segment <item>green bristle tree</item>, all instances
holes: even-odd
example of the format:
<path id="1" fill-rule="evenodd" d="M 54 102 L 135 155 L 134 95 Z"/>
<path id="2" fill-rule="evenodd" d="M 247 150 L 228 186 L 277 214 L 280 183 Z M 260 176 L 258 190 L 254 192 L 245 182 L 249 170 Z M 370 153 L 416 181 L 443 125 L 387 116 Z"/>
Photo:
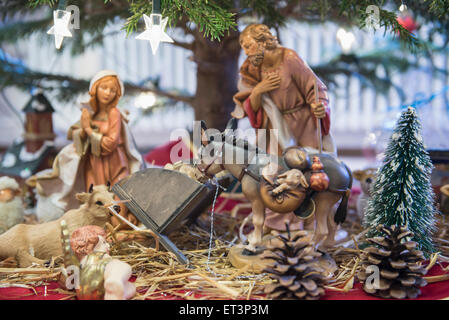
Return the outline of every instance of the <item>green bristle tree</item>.
<path id="1" fill-rule="evenodd" d="M 434 193 L 430 181 L 431 172 L 433 167 L 430 157 L 425 148 L 421 134 L 421 124 L 414 108 L 409 107 L 401 116 L 391 137 L 385 153 L 383 164 L 377 173 L 375 182 L 372 189 L 372 198 L 368 204 L 364 222 L 365 227 L 371 227 L 367 237 L 379 236 L 376 226 L 383 224 L 389 226 L 394 225 L 407 227 L 414 235 L 412 240 L 417 242 L 420 248 L 427 257 L 435 250 L 432 235 L 435 230 L 435 216 L 437 212 L 434 205 Z"/>

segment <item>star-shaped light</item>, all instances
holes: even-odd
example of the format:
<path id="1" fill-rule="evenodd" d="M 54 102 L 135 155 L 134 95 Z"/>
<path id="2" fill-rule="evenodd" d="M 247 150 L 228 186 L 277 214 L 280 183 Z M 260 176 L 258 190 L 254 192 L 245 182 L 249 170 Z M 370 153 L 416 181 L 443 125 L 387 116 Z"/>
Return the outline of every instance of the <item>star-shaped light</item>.
<path id="1" fill-rule="evenodd" d="M 167 42 L 171 43 L 175 42 L 165 33 L 165 28 L 168 22 L 167 17 L 162 19 L 162 15 L 158 14 L 152 13 L 149 18 L 146 14 L 143 15 L 145 23 L 146 29 L 143 33 L 139 34 L 136 38 L 140 40 L 146 40 L 150 41 L 151 46 L 153 55 L 155 54 L 159 46 L 160 42 Z"/>
<path id="2" fill-rule="evenodd" d="M 69 25 L 70 21 L 71 13 L 70 11 L 60 10 L 56 10 L 53 12 L 54 18 L 54 26 L 46 34 L 51 34 L 55 36 L 55 48 L 60 49 L 64 37 L 73 37 L 69 29 Z"/>
<path id="3" fill-rule="evenodd" d="M 342 28 L 339 28 L 337 32 L 336 37 L 342 49 L 343 53 L 348 54 L 352 49 L 353 45 L 355 41 L 356 40 L 354 35 L 351 31 L 347 31 Z"/>

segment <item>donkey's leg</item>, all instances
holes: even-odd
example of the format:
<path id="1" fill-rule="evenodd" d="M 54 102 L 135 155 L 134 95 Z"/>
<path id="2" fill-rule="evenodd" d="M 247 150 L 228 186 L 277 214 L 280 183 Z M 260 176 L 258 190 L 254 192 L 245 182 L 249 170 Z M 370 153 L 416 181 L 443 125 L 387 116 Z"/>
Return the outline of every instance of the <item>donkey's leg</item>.
<path id="1" fill-rule="evenodd" d="M 263 231 L 263 226 L 265 218 L 265 207 L 260 196 L 259 189 L 259 185 L 251 176 L 245 175 L 241 181 L 242 185 L 242 190 L 245 196 L 251 203 L 252 211 L 253 215 L 252 220 L 254 227 L 253 232 L 248 236 L 248 240 L 249 244 L 248 249 L 249 250 L 255 251 L 257 245 L 260 245 L 262 241 Z"/>
<path id="2" fill-rule="evenodd" d="M 264 222 L 265 218 L 265 207 L 263 203 L 260 199 L 252 201 L 252 208 L 253 216 L 252 220 L 254 227 L 254 231 L 248 236 L 249 245 L 248 250 L 255 250 L 257 246 L 258 246 L 262 243 L 263 229 Z"/>
<path id="3" fill-rule="evenodd" d="M 335 235 L 338 228 L 338 224 L 334 221 L 335 212 L 336 210 L 336 206 L 334 205 L 332 209 L 331 215 L 330 213 L 327 218 L 328 234 L 322 245 L 324 249 L 330 248 L 334 246 L 335 244 Z M 336 202 L 337 203 L 339 202 L 339 198 Z"/>
<path id="4" fill-rule="evenodd" d="M 313 241 L 318 249 L 321 244 L 328 236 L 329 231 L 328 226 L 328 216 L 332 216 L 333 208 L 336 202 L 339 200 L 340 196 L 337 194 L 329 192 L 321 192 L 316 195 L 314 200 L 316 205 L 316 210 L 315 214 L 316 222 L 316 226 Z"/>
<path id="5" fill-rule="evenodd" d="M 313 231 L 315 230 L 315 216 L 313 216 L 304 220 L 304 226 L 303 228 L 304 230 Z"/>

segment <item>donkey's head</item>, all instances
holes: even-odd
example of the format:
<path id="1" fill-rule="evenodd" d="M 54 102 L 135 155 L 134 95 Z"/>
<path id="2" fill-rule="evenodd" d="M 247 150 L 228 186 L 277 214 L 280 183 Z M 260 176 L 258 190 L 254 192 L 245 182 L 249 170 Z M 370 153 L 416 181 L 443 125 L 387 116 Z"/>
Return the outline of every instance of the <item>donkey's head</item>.
<path id="1" fill-rule="evenodd" d="M 234 130 L 237 128 L 237 119 L 232 118 L 228 123 L 223 133 L 216 129 L 208 129 L 204 121 L 201 121 L 201 146 L 198 151 L 198 156 L 197 167 L 205 176 L 211 177 L 224 170 L 224 161 L 223 157 L 225 140 L 226 140 L 230 137 L 232 138 Z"/>
<path id="2" fill-rule="evenodd" d="M 196 166 L 206 177 L 212 178 L 216 174 L 224 170 L 222 165 L 223 147 L 223 133 L 216 129 L 208 129 L 204 121 L 201 121 L 201 145 L 198 151 L 198 156 L 196 160 Z"/>
<path id="3" fill-rule="evenodd" d="M 233 138 L 234 131 L 237 129 L 237 119 L 231 118 L 228 122 L 226 127 L 222 133 L 219 130 L 211 128 L 207 128 L 205 121 L 201 120 L 200 122 L 201 126 L 201 145 L 206 146 L 214 142 L 220 143 Z"/>

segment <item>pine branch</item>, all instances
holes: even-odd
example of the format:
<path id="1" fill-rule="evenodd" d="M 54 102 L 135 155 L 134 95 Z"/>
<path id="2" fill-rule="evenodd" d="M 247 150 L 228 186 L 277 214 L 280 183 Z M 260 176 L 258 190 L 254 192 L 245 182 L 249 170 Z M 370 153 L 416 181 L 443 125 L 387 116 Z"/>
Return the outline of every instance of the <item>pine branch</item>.
<path id="1" fill-rule="evenodd" d="M 225 33 L 236 29 L 238 18 L 255 15 L 263 18 L 263 22 L 273 27 L 283 26 L 290 19 L 312 23 L 320 23 L 331 21 L 346 25 L 354 25 L 360 28 L 365 26 L 367 17 L 366 8 L 370 5 L 377 5 L 380 9 L 380 26 L 388 33 L 398 36 L 407 47 L 416 50 L 423 49 L 420 42 L 417 38 L 398 23 L 396 14 L 397 10 L 392 11 L 384 9 L 389 5 L 397 6 L 397 0 L 345 0 L 341 1 L 333 0 L 287 0 L 282 2 L 273 0 L 241 0 L 236 8 L 235 1 L 227 0 L 196 0 L 192 1 L 176 0 L 164 0 L 162 4 L 162 14 L 169 18 L 170 27 L 180 27 L 187 33 L 191 33 L 196 27 L 200 33 L 212 40 L 221 39 Z M 83 0 L 74 0 L 69 3 L 76 5 L 81 9 L 81 20 L 82 29 L 77 34 L 86 32 L 98 39 L 100 44 L 102 39 L 99 35 L 107 24 L 118 18 L 127 20 L 124 27 L 128 35 L 132 32 L 136 31 L 143 14 L 150 14 L 152 7 L 151 2 L 147 0 Z M 449 31 L 448 2 L 440 0 L 427 0 L 407 3 L 411 11 L 421 18 L 426 22 L 431 22 L 431 29 L 435 32 L 445 34 Z M 56 7 L 57 0 L 11 0 L 0 6 L 2 16 L 13 15 L 18 12 L 22 14 L 31 13 L 39 6 Z M 10 41 L 21 38 L 21 33 L 25 36 L 31 33 L 32 25 L 20 27 L 15 33 L 18 37 L 7 36 L 3 32 L 3 39 Z M 79 48 L 73 50 L 74 54 L 82 52 L 87 46 L 82 44 L 83 35 L 77 35 Z M 49 26 L 40 28 L 36 26 L 36 32 L 46 32 Z M 51 15 L 49 11 L 49 20 Z"/>
<path id="2" fill-rule="evenodd" d="M 174 26 L 185 15 L 191 21 L 197 25 L 200 32 L 204 32 L 205 36 L 209 37 L 213 40 L 218 39 L 223 36 L 225 32 L 236 27 L 236 23 L 234 18 L 234 14 L 230 12 L 232 1 L 209 1 L 195 0 L 191 1 L 175 0 L 168 0 L 162 2 L 161 10 L 163 15 L 168 18 L 170 26 Z M 148 1 L 130 1 L 130 10 L 133 15 L 127 19 L 126 27 L 127 35 L 136 30 L 139 22 L 144 14 L 150 15 L 152 11 L 152 4 Z"/>
<path id="3" fill-rule="evenodd" d="M 58 99 L 62 101 L 71 101 L 75 97 L 80 94 L 87 92 L 89 87 L 89 80 L 77 79 L 71 76 L 45 73 L 32 71 L 19 64 L 3 61 L 0 65 L 0 82 L 4 87 L 13 86 L 26 90 L 33 88 L 39 88 L 45 91 L 56 91 Z M 139 85 L 125 81 L 125 91 L 131 95 L 143 92 L 152 92 L 157 95 L 178 101 L 184 102 L 189 104 L 193 102 L 193 97 L 181 95 L 152 86 L 153 87 Z"/>
<path id="4" fill-rule="evenodd" d="M 188 50 L 193 50 L 194 44 L 191 42 L 183 42 L 175 40 L 174 41 L 172 44 L 172 45 Z"/>
<path id="5" fill-rule="evenodd" d="M 371 86 L 380 94 L 388 94 L 390 88 L 394 88 L 402 99 L 405 99 L 401 84 L 395 84 L 388 75 L 392 74 L 396 72 L 400 73 L 421 67 L 416 61 L 405 55 L 398 55 L 395 47 L 388 47 L 363 54 L 339 55 L 328 61 L 315 66 L 311 66 L 314 71 L 330 88 L 339 86 L 335 78 L 339 75 L 344 75 L 348 77 L 356 77 L 361 80 L 363 86 Z M 9 64 L 9 67 L 3 66 L 3 73 L 14 74 L 13 78 L 9 81 L 7 85 L 15 85 L 22 88 L 28 89 L 38 83 L 41 75 L 46 79 L 39 86 L 49 85 L 46 81 L 68 81 L 70 87 L 74 86 L 75 90 L 71 91 L 60 84 L 52 83 L 49 89 L 54 90 L 63 90 L 61 96 L 65 101 L 79 93 L 87 91 L 87 82 L 84 86 L 68 77 L 62 77 L 55 75 L 54 79 L 52 75 L 32 72 L 25 68 L 16 66 Z M 172 93 L 159 90 L 154 88 L 150 89 L 144 86 L 132 86 L 126 92 L 135 93 L 146 91 L 151 91 L 156 94 L 176 100 L 188 103 L 192 103 L 194 97 L 188 96 L 180 96 Z M 384 68 L 385 77 L 379 77 L 377 71 L 379 67 Z M 200 65 L 198 67 L 207 70 L 211 70 L 215 66 L 209 65 L 204 66 Z M 434 69 L 442 74 L 447 74 L 447 71 L 440 69 Z M 220 46 L 226 43 L 221 41 Z M 5 77 L 1 73 L 0 77 Z"/>
<path id="6" fill-rule="evenodd" d="M 9 18 L 12 18 L 17 15 L 24 15 L 28 14 L 33 10 L 34 12 L 34 8 L 31 8 L 31 6 L 28 0 L 9 0 L 7 1 L 1 1 L 0 4 L 0 14 L 1 20 L 5 21 Z"/>
<path id="7" fill-rule="evenodd" d="M 0 43 L 15 43 L 21 39 L 26 39 L 34 34 L 38 33 L 42 33 L 42 30 L 47 28 L 53 19 L 53 18 L 49 16 L 42 19 L 30 21 L 26 23 L 21 22 L 17 22 L 6 25 L 0 28 Z"/>
<path id="8" fill-rule="evenodd" d="M 430 2 L 429 7 L 429 11 L 433 14 L 440 18 L 448 15 L 449 13 L 449 2 L 444 0 L 434 0 L 430 1 L 429 0 L 424 0 Z"/>
<path id="9" fill-rule="evenodd" d="M 390 75 L 394 73 L 403 73 L 409 70 L 421 68 L 419 64 L 412 56 L 402 55 L 398 55 L 396 46 L 391 47 L 383 48 L 361 54 L 340 55 L 324 63 L 315 66 L 311 66 L 315 73 L 326 83 L 331 87 L 337 85 L 336 76 L 343 74 L 348 77 L 354 76 L 361 80 L 363 86 L 370 86 L 374 88 L 378 94 L 388 94 L 390 88 L 393 87 L 404 101 L 405 97 L 402 88 L 402 84 L 395 85 L 392 81 Z M 377 71 L 379 67 L 383 68 L 386 77 L 379 77 Z M 448 71 L 440 69 L 434 69 L 442 74 L 447 74 Z"/>

